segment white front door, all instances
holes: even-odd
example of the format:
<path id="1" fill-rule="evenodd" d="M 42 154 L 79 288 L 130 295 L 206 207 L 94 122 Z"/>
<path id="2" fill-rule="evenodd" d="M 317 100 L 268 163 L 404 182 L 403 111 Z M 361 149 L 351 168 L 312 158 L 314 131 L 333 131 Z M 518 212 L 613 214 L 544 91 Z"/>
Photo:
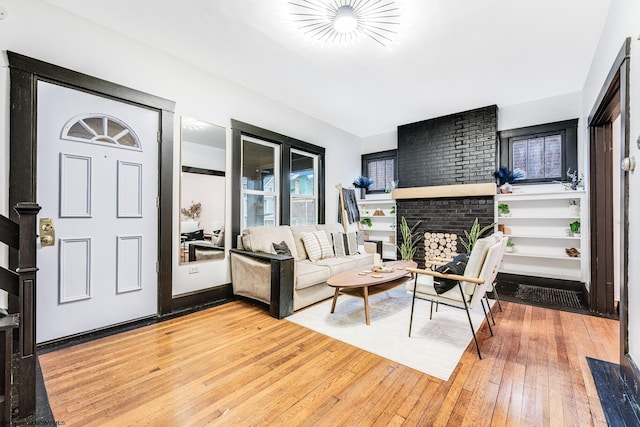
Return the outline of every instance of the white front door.
<path id="1" fill-rule="evenodd" d="M 42 207 L 38 218 L 53 218 L 55 230 L 55 246 L 38 246 L 37 256 L 39 269 L 36 303 L 36 336 L 39 343 L 73 335 L 155 314 L 157 310 L 157 276 L 158 214 L 156 203 L 158 192 L 158 147 L 157 138 L 160 118 L 158 112 L 40 81 L 37 93 L 37 201 Z"/>

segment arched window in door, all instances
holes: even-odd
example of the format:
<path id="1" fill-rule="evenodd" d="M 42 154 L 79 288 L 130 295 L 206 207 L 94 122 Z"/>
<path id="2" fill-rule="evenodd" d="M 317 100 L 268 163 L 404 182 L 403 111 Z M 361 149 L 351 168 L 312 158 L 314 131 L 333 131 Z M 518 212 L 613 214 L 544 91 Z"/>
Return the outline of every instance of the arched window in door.
<path id="1" fill-rule="evenodd" d="M 76 116 L 69 120 L 63 128 L 61 138 L 73 141 L 98 144 L 112 146 L 119 148 L 130 149 L 142 151 L 140 140 L 134 131 L 125 123 L 116 117 L 100 114 L 91 113 Z"/>

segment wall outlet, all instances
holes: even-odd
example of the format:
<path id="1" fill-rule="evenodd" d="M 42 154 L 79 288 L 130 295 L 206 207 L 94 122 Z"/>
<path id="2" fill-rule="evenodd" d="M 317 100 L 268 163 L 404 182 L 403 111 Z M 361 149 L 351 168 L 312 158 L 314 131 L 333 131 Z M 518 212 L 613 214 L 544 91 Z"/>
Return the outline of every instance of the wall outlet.
<path id="1" fill-rule="evenodd" d="M 188 273 L 190 274 L 199 273 L 199 271 L 198 267 L 194 266 L 190 266 L 188 269 Z"/>

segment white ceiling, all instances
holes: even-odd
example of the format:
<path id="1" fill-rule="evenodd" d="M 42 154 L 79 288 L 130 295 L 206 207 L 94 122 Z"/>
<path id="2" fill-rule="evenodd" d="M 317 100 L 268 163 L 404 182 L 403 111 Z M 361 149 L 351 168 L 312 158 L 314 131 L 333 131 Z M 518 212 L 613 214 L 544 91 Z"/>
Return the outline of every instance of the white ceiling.
<path id="1" fill-rule="evenodd" d="M 582 89 L 611 0 L 396 0 L 402 14 L 402 34 L 388 50 L 369 40 L 349 46 L 328 46 L 312 42 L 301 36 L 289 19 L 290 6 L 286 0 L 120 0 L 98 1 L 76 0 L 46 0 L 52 4 L 207 70 L 217 75 L 361 137 L 392 131 L 399 125 L 493 104 L 506 106 L 578 91 Z"/>

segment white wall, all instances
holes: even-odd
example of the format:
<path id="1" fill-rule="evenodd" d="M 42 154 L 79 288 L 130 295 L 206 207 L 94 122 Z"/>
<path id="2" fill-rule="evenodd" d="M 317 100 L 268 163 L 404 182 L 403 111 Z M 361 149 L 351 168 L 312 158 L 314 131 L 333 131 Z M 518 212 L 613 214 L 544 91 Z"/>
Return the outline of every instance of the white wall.
<path id="1" fill-rule="evenodd" d="M 379 152 L 384 151 L 397 149 L 397 128 L 392 131 L 380 134 L 362 138 L 362 154 L 366 154 Z"/>
<path id="2" fill-rule="evenodd" d="M 640 103 L 640 71 L 639 63 L 640 59 L 640 26 L 637 21 L 640 14 L 640 3 L 636 0 L 613 0 L 610 11 L 589 71 L 583 90 L 582 117 L 586 119 L 594 107 L 599 93 L 618 53 L 627 37 L 632 37 L 631 66 L 631 74 L 629 78 L 631 90 L 630 97 L 630 155 L 640 159 L 640 150 L 636 143 L 640 135 L 640 116 L 638 110 Z M 629 269 L 628 273 L 629 293 L 628 297 L 629 303 L 629 341 L 630 353 L 637 364 L 640 360 L 640 310 L 637 304 L 640 299 L 640 263 L 634 261 L 640 256 L 640 220 L 637 215 L 640 210 L 640 169 L 636 167 L 636 171 L 629 174 L 629 223 L 629 235 L 625 236 L 629 246 Z M 586 126 L 582 126 L 583 132 L 586 133 Z"/>
<path id="3" fill-rule="evenodd" d="M 0 22 L 0 48 L 3 52 L 0 71 L 0 134 L 0 209 L 2 214 L 8 214 L 9 123 L 9 77 L 4 50 L 12 51 L 155 95 L 176 101 L 176 114 L 174 126 L 174 193 L 172 204 L 176 213 L 174 219 L 173 294 L 181 294 L 223 283 L 230 283 L 228 259 L 199 265 L 200 273 L 189 275 L 186 266 L 178 266 L 179 136 L 179 116 L 183 115 L 209 122 L 229 125 L 232 118 L 327 148 L 326 163 L 326 221 L 334 221 L 337 216 L 337 193 L 333 185 L 340 182 L 351 182 L 360 172 L 360 139 L 350 134 L 241 87 L 230 83 L 177 60 L 173 57 L 95 25 L 40 0 L 5 0 L 1 3 L 7 9 L 8 17 Z M 230 228 L 230 181 L 227 185 L 227 228 Z M 6 252 L 3 248 L 2 258 L 6 260 Z M 227 171 L 231 160 L 227 155 Z M 232 153 L 228 144 L 226 153 Z"/>
<path id="4" fill-rule="evenodd" d="M 508 105 L 500 105 L 498 111 L 498 131 L 506 130 L 578 118 L 580 114 L 581 102 L 581 92 L 574 92 L 524 103 Z"/>

